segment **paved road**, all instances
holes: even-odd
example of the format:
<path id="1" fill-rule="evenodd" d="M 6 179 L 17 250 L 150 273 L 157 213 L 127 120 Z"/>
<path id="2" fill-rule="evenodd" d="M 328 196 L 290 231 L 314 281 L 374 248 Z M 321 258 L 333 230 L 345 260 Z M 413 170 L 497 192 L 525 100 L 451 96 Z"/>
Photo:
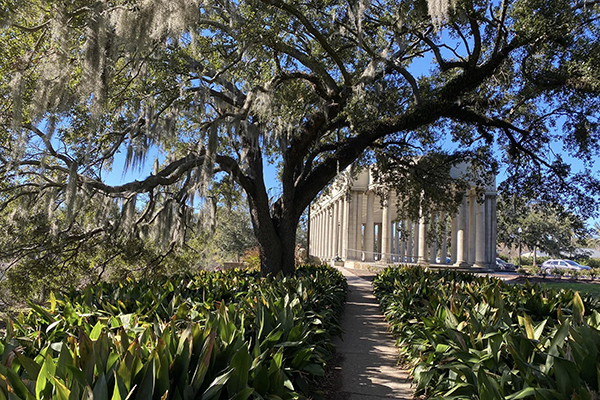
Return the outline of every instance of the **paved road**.
<path id="1" fill-rule="evenodd" d="M 338 267 L 347 279 L 349 286 L 349 292 L 344 313 L 341 319 L 341 324 L 344 331 L 343 340 L 336 340 L 337 352 L 341 355 L 339 364 L 336 368 L 341 376 L 341 390 L 330 400 L 367 400 L 390 399 L 413 399 L 413 391 L 408 380 L 408 373 L 397 366 L 398 352 L 394 345 L 395 341 L 388 331 L 388 326 L 379 310 L 376 300 L 372 293 L 372 286 L 368 279 L 371 274 L 361 271 L 361 277 L 354 274 L 349 269 Z"/>

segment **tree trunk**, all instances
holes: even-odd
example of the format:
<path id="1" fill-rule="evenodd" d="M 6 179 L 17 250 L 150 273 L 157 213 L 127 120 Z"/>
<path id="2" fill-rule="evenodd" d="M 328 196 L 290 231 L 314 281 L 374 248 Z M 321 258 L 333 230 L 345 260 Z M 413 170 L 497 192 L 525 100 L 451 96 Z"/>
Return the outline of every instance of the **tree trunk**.
<path id="1" fill-rule="evenodd" d="M 298 218 L 284 218 L 279 221 L 277 230 L 279 235 L 281 246 L 281 270 L 284 275 L 291 275 L 295 270 L 296 234 L 298 223 Z"/>
<path id="2" fill-rule="evenodd" d="M 295 255 L 296 231 L 301 213 L 297 213 L 294 207 L 294 195 L 293 182 L 289 182 L 284 179 L 282 183 L 285 187 L 283 196 L 275 203 L 271 205 L 264 182 L 262 167 L 262 155 L 259 147 L 250 142 L 246 142 L 246 157 L 249 163 L 253 164 L 252 174 L 248 174 L 245 189 L 247 195 L 253 229 L 257 240 L 261 262 L 261 272 L 263 276 L 277 274 L 281 271 L 285 275 L 291 275 L 295 269 Z"/>
<path id="3" fill-rule="evenodd" d="M 533 253 L 533 266 L 536 267 L 537 265 L 537 246 L 534 246 Z"/>
<path id="4" fill-rule="evenodd" d="M 255 201 L 249 200 L 250 210 L 253 225 L 253 229 L 257 239 L 261 263 L 261 272 L 263 276 L 270 275 L 275 275 L 281 271 L 285 275 L 291 275 L 295 270 L 295 255 L 296 233 L 299 217 L 283 212 L 279 209 L 270 210 L 274 215 L 269 212 L 264 212 L 265 204 L 261 207 L 257 205 Z"/>

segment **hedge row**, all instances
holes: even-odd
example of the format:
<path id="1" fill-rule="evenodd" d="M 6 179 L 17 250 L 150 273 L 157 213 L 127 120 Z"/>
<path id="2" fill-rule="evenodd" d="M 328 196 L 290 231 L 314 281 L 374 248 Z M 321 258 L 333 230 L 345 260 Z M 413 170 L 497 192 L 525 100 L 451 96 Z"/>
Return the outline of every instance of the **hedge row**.
<path id="1" fill-rule="evenodd" d="M 308 395 L 311 382 L 323 373 L 325 363 L 332 353 L 332 338 L 341 333 L 337 320 L 347 289 L 346 281 L 339 272 L 327 267 L 306 266 L 299 269 L 296 276 L 288 278 L 261 278 L 255 273 L 244 271 L 217 272 L 158 281 L 126 282 L 102 285 L 51 297 L 45 307 L 31 304 L 31 311 L 8 322 L 6 335 L 0 342 L 0 399 L 92 399 L 96 400 L 149 399 L 297 399 Z"/>
<path id="2" fill-rule="evenodd" d="M 442 399 L 597 399 L 600 385 L 600 317 L 598 300 L 592 297 L 581 298 L 577 292 L 542 288 L 538 285 L 509 285 L 497 279 L 449 271 L 431 272 L 415 267 L 384 270 L 374 281 L 375 293 L 398 341 L 404 360 L 412 369 L 416 383 L 417 394 Z"/>

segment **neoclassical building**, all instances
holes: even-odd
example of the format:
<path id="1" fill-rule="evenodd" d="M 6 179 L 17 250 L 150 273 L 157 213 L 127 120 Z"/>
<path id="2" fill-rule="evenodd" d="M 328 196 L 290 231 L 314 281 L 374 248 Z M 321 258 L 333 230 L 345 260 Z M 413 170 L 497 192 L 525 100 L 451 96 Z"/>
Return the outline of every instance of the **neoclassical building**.
<path id="1" fill-rule="evenodd" d="M 329 193 L 320 197 L 311 205 L 310 220 L 310 254 L 326 261 L 336 260 L 385 263 L 449 264 L 459 267 L 493 268 L 495 264 L 497 227 L 496 218 L 496 186 L 494 177 L 480 190 L 472 184 L 470 189 L 466 190 L 457 214 L 450 216 L 442 212 L 434 212 L 429 215 L 421 215 L 418 221 L 400 220 L 396 207 L 396 193 L 387 192 L 387 199 L 381 200 L 374 190 L 382 187 L 374 182 L 372 171 L 366 169 L 356 177 L 350 178 L 348 173 L 337 179 Z M 467 165 L 463 164 L 452 169 L 451 176 L 466 175 Z M 436 234 L 427 234 L 433 226 Z"/>

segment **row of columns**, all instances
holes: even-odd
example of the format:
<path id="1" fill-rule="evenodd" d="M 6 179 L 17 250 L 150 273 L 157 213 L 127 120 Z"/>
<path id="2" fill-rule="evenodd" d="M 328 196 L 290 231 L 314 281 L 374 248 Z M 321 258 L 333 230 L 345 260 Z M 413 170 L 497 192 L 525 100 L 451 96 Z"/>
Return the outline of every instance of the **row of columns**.
<path id="1" fill-rule="evenodd" d="M 343 259 L 361 260 L 365 261 L 402 262 L 428 264 L 436 263 L 439 254 L 440 263 L 445 265 L 448 248 L 448 223 L 445 213 L 433 213 L 430 217 L 422 214 L 418 221 L 392 221 L 396 214 L 390 205 L 394 203 L 389 199 L 381 202 L 381 222 L 376 223 L 374 218 L 376 197 L 374 192 L 350 191 L 335 198 L 324 206 L 314 211 L 311 217 L 311 253 L 324 260 Z M 457 215 L 453 216 L 450 223 L 450 244 L 451 264 L 463 267 L 473 265 L 483 267 L 495 265 L 496 221 L 496 210 L 495 193 L 488 193 L 479 200 L 474 190 L 470 190 L 464 196 Z M 431 223 L 431 227 L 440 227 L 440 240 L 435 240 L 429 245 L 427 241 L 428 219 Z M 363 208 L 367 208 L 365 214 L 363 219 Z"/>

